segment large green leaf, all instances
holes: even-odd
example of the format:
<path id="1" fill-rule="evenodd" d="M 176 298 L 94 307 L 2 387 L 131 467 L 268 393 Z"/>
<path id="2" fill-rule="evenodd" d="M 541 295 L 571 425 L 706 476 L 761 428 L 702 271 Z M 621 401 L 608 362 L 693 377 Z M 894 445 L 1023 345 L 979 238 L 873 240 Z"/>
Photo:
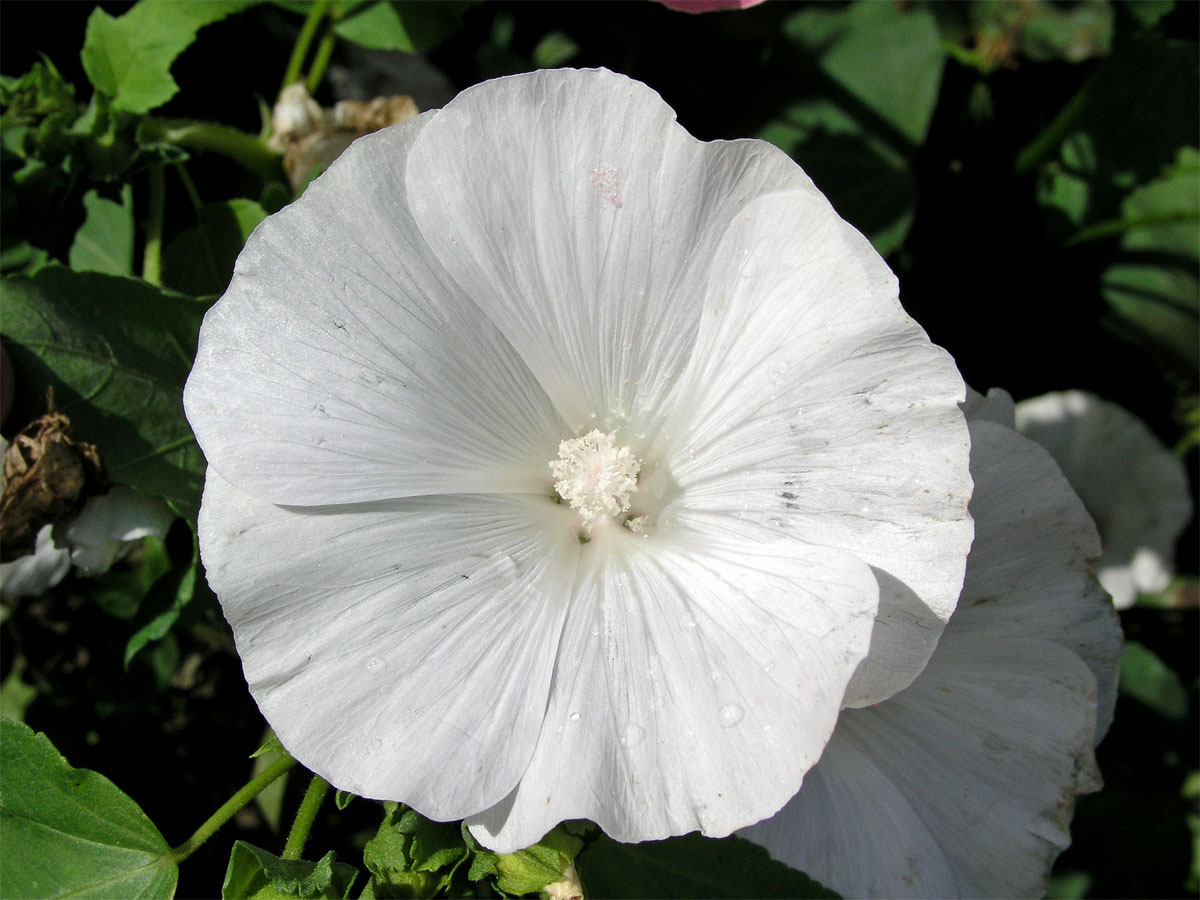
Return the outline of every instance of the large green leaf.
<path id="1" fill-rule="evenodd" d="M 118 18 L 97 7 L 89 17 L 81 56 L 84 69 L 95 88 L 112 98 L 115 109 L 137 114 L 145 113 L 166 103 L 179 89 L 170 74 L 170 68 L 175 59 L 193 42 L 199 29 L 251 5 L 255 0 L 143 0 Z"/>
<path id="2" fill-rule="evenodd" d="M 95 190 L 88 191 L 82 199 L 88 217 L 77 232 L 69 252 L 70 267 L 78 271 L 92 271 L 115 275 L 132 275 L 134 234 L 132 191 L 127 183 L 122 189 L 122 203 L 117 203 L 99 196 Z"/>
<path id="3" fill-rule="evenodd" d="M 182 410 L 182 389 L 194 358 L 198 329 L 207 304 L 193 298 L 153 287 L 138 279 L 75 272 L 53 264 L 28 277 L 16 276 L 3 280 L 4 317 L 0 325 L 24 396 L 40 396 L 46 385 L 54 385 L 57 408 L 71 419 L 77 439 L 96 444 L 112 481 L 167 499 L 184 515 L 192 516 L 199 502 L 205 464 Z"/>
<path id="4" fill-rule="evenodd" d="M 737 837 L 715 840 L 692 834 L 663 841 L 624 845 L 603 836 L 583 849 L 578 858 L 579 872 L 589 896 L 612 898 L 683 898 L 696 897 L 719 898 L 835 898 L 839 896 L 801 873 L 771 859 L 762 846 Z"/>
<path id="5" fill-rule="evenodd" d="M 818 64 L 847 94 L 841 105 L 853 108 L 856 100 L 917 146 L 923 142 L 937 101 L 945 58 L 933 13 L 923 10 L 907 10 L 896 4 L 862 0 L 846 8 L 807 8 L 789 17 L 784 26 L 786 36 L 814 56 Z"/>
<path id="6" fill-rule="evenodd" d="M 99 773 L 71 767 L 45 736 L 7 718 L 0 718 L 0 847 L 0 896 L 11 898 L 171 898 L 177 879 L 177 868 L 164 838 L 135 802 Z"/>
<path id="7" fill-rule="evenodd" d="M 196 296 L 219 295 L 228 287 L 236 259 L 251 232 L 266 216 L 266 211 L 256 202 L 241 197 L 226 201 L 208 204 L 200 210 L 198 225 L 181 233 L 167 246 L 164 258 L 164 280 L 169 287 Z"/>
<path id="8" fill-rule="evenodd" d="M 1146 342 L 1175 361 L 1186 373 L 1194 373 L 1200 362 L 1200 283 L 1196 274 L 1200 268 L 1200 151 L 1189 147 L 1182 149 L 1176 161 L 1159 178 L 1131 192 L 1122 205 L 1122 218 L 1115 222 L 1093 226 L 1093 234 L 1119 229 L 1122 235 L 1121 252 L 1116 262 L 1103 274 L 1102 292 L 1116 316 L 1113 324 L 1134 340 Z"/>
<path id="9" fill-rule="evenodd" d="M 805 168 L 842 216 L 864 232 L 883 255 L 900 247 L 912 222 L 918 193 L 910 164 L 917 148 L 924 141 L 937 100 L 945 60 L 933 15 L 923 10 L 904 10 L 890 3 L 860 2 L 844 8 L 810 7 L 788 16 L 784 24 L 785 35 L 797 49 L 796 60 L 780 67 L 777 76 L 794 78 L 796 98 L 756 135 L 782 148 Z"/>
<path id="10" fill-rule="evenodd" d="M 368 48 L 382 50 L 394 50 L 410 53 L 420 53 L 434 48 L 458 30 L 463 12 L 473 3 L 460 0 L 442 0 L 436 3 L 422 2 L 391 2 L 379 0 L 353 9 L 349 14 L 335 22 L 334 30 L 340 37 Z"/>

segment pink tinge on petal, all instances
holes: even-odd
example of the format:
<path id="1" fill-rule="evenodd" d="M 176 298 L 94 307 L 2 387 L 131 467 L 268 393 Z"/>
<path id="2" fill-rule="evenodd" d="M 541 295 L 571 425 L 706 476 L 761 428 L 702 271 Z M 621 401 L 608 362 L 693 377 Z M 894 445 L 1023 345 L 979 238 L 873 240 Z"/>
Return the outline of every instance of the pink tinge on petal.
<path id="1" fill-rule="evenodd" d="M 696 14 L 715 11 L 734 10 L 740 10 L 757 5 L 765 0 L 656 0 L 669 9 L 681 12 Z"/>

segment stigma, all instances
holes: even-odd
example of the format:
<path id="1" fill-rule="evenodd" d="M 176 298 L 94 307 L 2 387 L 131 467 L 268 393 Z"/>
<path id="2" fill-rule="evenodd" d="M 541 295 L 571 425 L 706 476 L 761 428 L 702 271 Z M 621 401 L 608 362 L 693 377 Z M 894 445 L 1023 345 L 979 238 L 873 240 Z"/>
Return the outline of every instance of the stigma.
<path id="1" fill-rule="evenodd" d="M 629 447 L 615 445 L 615 434 L 594 430 L 581 437 L 564 440 L 560 443 L 558 458 L 549 463 L 558 495 L 581 515 L 583 523 L 583 533 L 586 537 L 595 525 L 604 520 L 620 517 L 629 511 L 632 494 L 636 491 L 641 462 Z"/>

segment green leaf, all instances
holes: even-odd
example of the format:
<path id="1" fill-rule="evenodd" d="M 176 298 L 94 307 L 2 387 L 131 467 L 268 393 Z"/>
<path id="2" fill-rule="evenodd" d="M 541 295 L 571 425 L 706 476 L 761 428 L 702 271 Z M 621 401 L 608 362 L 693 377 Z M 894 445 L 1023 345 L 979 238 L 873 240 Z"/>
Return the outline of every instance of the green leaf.
<path id="1" fill-rule="evenodd" d="M 168 244 L 164 257 L 164 281 L 168 287 L 195 296 L 214 296 L 223 293 L 230 282 L 235 261 L 251 232 L 267 215 L 259 204 L 247 199 L 238 198 L 229 201 L 207 204 L 200 210 L 198 226 L 184 231 Z"/>
<path id="2" fill-rule="evenodd" d="M 1084 0 L 1067 5 L 1041 0 L 1025 0 L 1020 4 L 1008 0 L 983 0 L 966 5 L 973 25 L 974 62 L 983 72 L 990 72 L 1010 61 L 1015 52 L 1035 61 L 1054 61 L 1079 62 L 1109 53 L 1113 39 L 1114 13 L 1109 0 Z"/>
<path id="3" fill-rule="evenodd" d="M 385 0 L 367 5 L 360 11 L 336 22 L 333 29 L 340 37 L 370 49 L 399 51 L 409 53 L 418 52 L 395 6 Z"/>
<path id="4" fill-rule="evenodd" d="M 164 104 L 179 90 L 170 73 L 172 62 L 194 41 L 198 29 L 250 6 L 253 0 L 207 0 L 203 3 L 184 0 L 142 0 L 125 14 L 115 18 L 97 7 L 89 17 L 81 56 L 84 69 L 95 88 L 112 98 L 115 109 L 137 114 L 145 113 Z"/>
<path id="5" fill-rule="evenodd" d="M 455 872 L 469 854 L 458 824 L 433 822 L 415 812 L 387 802 L 385 817 L 377 833 L 364 847 L 364 864 L 371 873 L 371 896 L 378 898 L 429 896 L 448 887 Z"/>
<path id="6" fill-rule="evenodd" d="M 1188 147 L 1181 149 L 1177 159 L 1159 178 L 1131 192 L 1122 205 L 1122 219 L 1112 225 L 1123 231 L 1119 259 L 1102 276 L 1102 293 L 1116 315 L 1119 329 L 1129 337 L 1169 356 L 1184 372 L 1193 372 L 1200 363 L 1200 282 L 1196 276 L 1200 266 L 1200 151 Z M 1092 231 L 1104 231 L 1103 223 L 1093 226 Z"/>
<path id="7" fill-rule="evenodd" d="M 194 519 L 200 496 L 205 463 L 182 411 L 182 389 L 193 361 L 199 325 L 207 305 L 192 298 L 150 286 L 141 280 L 93 273 L 79 273 L 53 264 L 30 276 L 4 278 L 4 316 L 0 325 L 23 392 L 39 397 L 47 385 L 54 385 L 57 408 L 71 419 L 77 439 L 97 444 L 111 480 L 168 500 L 181 514 Z"/>
<path id="8" fill-rule="evenodd" d="M 561 66 L 579 53 L 580 47 L 571 37 L 564 32 L 556 30 L 549 33 L 535 46 L 531 58 L 535 68 L 553 68 Z"/>
<path id="9" fill-rule="evenodd" d="M 0 89 L 0 106 L 4 107 L 0 119 L 0 131 L 4 136 L 4 147 L 23 157 L 36 156 L 50 162 L 57 162 L 70 146 L 65 134 L 80 114 L 74 98 L 74 88 L 65 81 L 50 61 L 44 58 L 19 79 L 11 80 Z"/>
<path id="10" fill-rule="evenodd" d="M 88 191 L 83 198 L 87 219 L 77 232 L 69 253 L 70 267 L 77 271 L 92 271 L 115 275 L 133 275 L 134 228 L 131 186 L 126 183 L 122 188 L 122 203 L 117 203 L 100 197 L 95 190 Z"/>
<path id="11" fill-rule="evenodd" d="M 141 649 L 152 642 L 160 640 L 166 636 L 194 595 L 198 574 L 199 562 L 198 551 L 194 551 L 193 559 L 189 565 L 176 567 L 161 577 L 151 590 L 132 624 L 134 630 L 126 646 L 124 657 L 124 664 L 126 668 Z"/>
<path id="12" fill-rule="evenodd" d="M 107 613 L 117 618 L 130 619 L 136 614 L 146 596 L 157 581 L 173 567 L 163 541 L 153 535 L 143 539 L 136 565 L 122 564 L 92 578 L 91 599 Z"/>
<path id="13" fill-rule="evenodd" d="M 255 802 L 266 821 L 273 831 L 278 832 L 282 825 L 285 794 L 290 772 L 286 772 L 273 781 L 256 796 Z M 254 759 L 252 776 L 259 775 L 275 762 L 286 757 L 287 753 L 272 730 L 268 729 L 266 739 L 263 745 L 250 756 Z"/>
<path id="14" fill-rule="evenodd" d="M 422 53 L 434 48 L 458 31 L 463 13 L 475 3 L 462 0 L 443 0 L 437 3 L 416 2 L 391 2 L 381 0 L 358 8 L 334 23 L 334 31 L 342 38 L 371 49 L 402 51 L 408 53 Z"/>
<path id="15" fill-rule="evenodd" d="M 222 888 L 221 897 L 225 900 L 248 898 L 252 900 L 276 900 L 287 897 L 320 898 L 324 900 L 343 900 L 348 897 L 359 872 L 352 865 L 336 862 L 336 854 L 331 850 L 318 861 L 284 860 L 265 850 L 239 840 L 234 843 Z"/>
<path id="16" fill-rule="evenodd" d="M 828 197 L 840 214 L 865 233 L 882 255 L 899 248 L 912 224 L 917 194 L 911 167 L 916 148 L 923 142 L 936 104 L 945 59 L 933 14 L 923 10 L 905 10 L 891 3 L 861 2 L 848 7 L 807 7 L 784 20 L 785 35 L 805 56 L 781 72 L 781 77 L 797 78 L 796 99 L 756 136 L 776 144 L 800 163 Z"/>
<path id="17" fill-rule="evenodd" d="M 1129 14 L 1143 29 L 1151 27 L 1173 10 L 1175 5 L 1174 0 L 1125 0 L 1123 7 Z"/>
<path id="18" fill-rule="evenodd" d="M 1194 74 L 1200 66 L 1200 53 L 1195 42 L 1167 41 L 1152 36 L 1128 40 L 1100 63 L 1084 90 L 1083 98 L 1062 139 L 1058 160 L 1051 156 L 1042 167 L 1042 177 L 1057 183 L 1051 190 L 1043 185 L 1038 198 L 1047 205 L 1058 206 L 1060 198 L 1069 198 L 1069 207 L 1063 209 L 1073 224 L 1084 225 L 1119 217 L 1120 207 L 1130 189 L 1153 180 L 1175 161 L 1180 147 L 1194 145 L 1200 126 L 1200 84 Z"/>
<path id="19" fill-rule="evenodd" d="M 1138 701 L 1165 718 L 1174 721 L 1182 721 L 1188 716 L 1188 694 L 1178 674 L 1170 668 L 1150 649 L 1137 641 L 1126 641 L 1121 655 L 1119 688 L 1121 693 Z"/>
<path id="20" fill-rule="evenodd" d="M 36 734 L 24 724 L 0 717 L 0 844 L 4 847 L 0 873 L 0 897 L 165 898 L 173 895 L 178 873 L 164 838 L 135 802 L 104 777 L 93 771 L 72 768 L 44 734 Z"/>
<path id="21" fill-rule="evenodd" d="M 945 59 L 935 18 L 929 11 L 907 9 L 895 4 L 863 0 L 843 9 L 810 8 L 791 15 L 784 23 L 785 36 L 815 56 L 821 69 L 850 95 L 839 104 L 854 111 L 855 101 L 878 116 L 917 147 L 924 141 L 937 100 Z"/>
<path id="22" fill-rule="evenodd" d="M 715 840 L 691 834 L 664 841 L 624 844 L 602 837 L 588 845 L 579 855 L 578 867 L 589 896 L 612 898 L 723 898 L 751 897 L 764 898 L 835 898 L 839 896 L 802 874 L 772 859 L 763 847 L 738 837 Z"/>
<path id="23" fill-rule="evenodd" d="M 0 685 L 0 716 L 23 722 L 25 711 L 38 694 L 38 689 L 25 682 L 22 675 L 27 666 L 24 655 L 18 655 L 14 661 L 9 674 Z"/>

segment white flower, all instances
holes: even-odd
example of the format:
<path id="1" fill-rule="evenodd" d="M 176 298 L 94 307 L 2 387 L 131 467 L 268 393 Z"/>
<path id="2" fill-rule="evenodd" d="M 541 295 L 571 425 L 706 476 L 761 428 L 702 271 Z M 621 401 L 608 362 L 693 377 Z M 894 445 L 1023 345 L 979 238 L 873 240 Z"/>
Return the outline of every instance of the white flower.
<path id="1" fill-rule="evenodd" d="M 104 495 L 90 497 L 76 517 L 63 525 L 47 524 L 38 531 L 34 553 L 0 565 L 0 594 L 13 597 L 41 595 L 60 582 L 72 566 L 84 577 L 104 573 L 119 559 L 133 551 L 144 537 L 151 536 L 163 538 L 175 516 L 163 501 L 117 485 Z"/>
<path id="2" fill-rule="evenodd" d="M 89 499 L 78 516 L 64 527 L 65 542 L 70 548 L 71 563 L 83 576 L 105 572 L 120 558 L 127 555 L 147 536 L 163 539 L 175 515 L 161 499 L 148 496 L 123 486 L 115 486 L 106 494 Z"/>
<path id="3" fill-rule="evenodd" d="M 1097 523 L 1102 549 L 1096 573 L 1119 610 L 1133 606 L 1139 592 L 1154 593 L 1166 588 L 1173 573 L 1175 545 L 1191 518 L 1192 508 L 1184 465 L 1155 436 L 1145 423 L 1120 406 L 1083 391 L 1050 392 L 1015 404 L 1016 428 L 1049 450 Z"/>
<path id="4" fill-rule="evenodd" d="M 1099 551 L 1094 525 L 1048 453 L 1013 430 L 1012 399 L 997 391 L 968 403 L 975 491 L 970 506 L 977 530 L 958 607 L 928 665 L 911 686 L 874 708 L 845 711 L 824 754 L 798 793 L 778 815 L 743 832 L 779 858 L 848 897 L 989 897 L 1042 896 L 1053 859 L 1069 842 L 1068 828 L 1076 795 L 1100 788 L 1093 749 L 1111 724 L 1121 639 L 1115 613 L 1089 570 L 1088 559 Z"/>
<path id="5" fill-rule="evenodd" d="M 483 83 L 436 110 L 357 142 L 293 205 L 260 225 L 240 257 L 230 289 L 207 315 L 184 404 L 210 465 L 200 519 L 202 558 L 234 633 L 251 691 L 286 748 L 341 789 L 405 802 L 435 819 L 467 818 L 479 840 L 500 852 L 527 846 L 562 819 L 591 818 L 619 841 L 658 838 L 694 830 L 723 836 L 779 809 L 821 753 L 843 704 L 873 703 L 908 684 L 924 665 L 959 595 L 972 530 L 962 383 L 951 361 L 900 308 L 893 274 L 783 153 L 760 141 L 702 143 L 688 136 L 656 93 L 605 71 L 544 71 Z"/>
<path id="6" fill-rule="evenodd" d="M 53 535 L 53 525 L 48 524 L 41 527 L 37 533 L 34 552 L 27 554 L 5 563 L 0 563 L 0 595 L 7 597 L 40 596 L 59 583 L 70 569 L 70 549 L 56 545 Z"/>

